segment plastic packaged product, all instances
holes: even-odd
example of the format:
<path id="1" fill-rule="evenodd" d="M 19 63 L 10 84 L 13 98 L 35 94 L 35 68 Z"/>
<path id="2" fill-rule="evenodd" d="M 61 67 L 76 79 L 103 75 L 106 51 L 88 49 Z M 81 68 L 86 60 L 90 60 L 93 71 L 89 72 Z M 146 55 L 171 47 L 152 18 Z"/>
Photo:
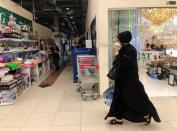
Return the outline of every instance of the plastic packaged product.
<path id="1" fill-rule="evenodd" d="M 4 38 L 4 34 L 2 33 L 0 33 L 0 39 L 3 38 Z"/>
<path id="2" fill-rule="evenodd" d="M 17 65 L 21 65 L 22 63 L 22 61 L 15 61 L 10 63 Z"/>
<path id="3" fill-rule="evenodd" d="M 1 63 L 0 64 L 0 68 L 5 67 L 5 64 Z"/>
<path id="4" fill-rule="evenodd" d="M 0 47 L 0 52 L 1 54 L 4 50 L 4 47 Z"/>
<path id="5" fill-rule="evenodd" d="M 0 62 L 3 62 L 4 60 L 4 58 L 2 57 L 0 57 Z"/>
<path id="6" fill-rule="evenodd" d="M 10 58 L 6 56 L 3 58 L 3 62 L 6 63 L 11 61 L 11 58 Z"/>
<path id="7" fill-rule="evenodd" d="M 0 78 L 3 78 L 4 77 L 7 72 L 8 74 L 8 71 L 0 71 Z"/>
<path id="8" fill-rule="evenodd" d="M 15 64 L 11 63 L 5 65 L 11 69 L 12 70 L 16 70 L 20 68 Z"/>
<path id="9" fill-rule="evenodd" d="M 13 76 L 11 75 L 7 75 L 1 78 L 1 82 L 11 82 L 13 80 Z"/>
<path id="10" fill-rule="evenodd" d="M 114 87 L 116 86 L 112 85 L 103 93 L 105 104 L 109 106 L 110 106 L 112 102 L 114 91 Z"/>

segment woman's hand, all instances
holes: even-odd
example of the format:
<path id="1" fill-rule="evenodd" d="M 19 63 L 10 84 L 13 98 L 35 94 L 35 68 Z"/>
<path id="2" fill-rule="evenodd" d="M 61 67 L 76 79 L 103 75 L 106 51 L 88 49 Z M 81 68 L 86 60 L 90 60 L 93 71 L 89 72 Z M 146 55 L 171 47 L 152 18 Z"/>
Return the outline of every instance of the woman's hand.
<path id="1" fill-rule="evenodd" d="M 113 51 L 115 55 L 118 55 L 119 53 L 120 47 L 121 49 L 121 44 L 117 42 L 116 41 L 113 45 Z"/>

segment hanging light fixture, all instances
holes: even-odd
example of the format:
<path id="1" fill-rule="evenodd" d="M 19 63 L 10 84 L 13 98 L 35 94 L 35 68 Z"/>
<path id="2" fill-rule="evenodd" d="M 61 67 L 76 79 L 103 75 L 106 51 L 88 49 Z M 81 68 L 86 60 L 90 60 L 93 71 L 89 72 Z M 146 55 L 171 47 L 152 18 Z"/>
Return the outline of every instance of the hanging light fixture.
<path id="1" fill-rule="evenodd" d="M 158 25 L 159 25 L 165 22 L 171 18 L 175 15 L 177 14 L 177 10 L 176 9 L 168 8 L 153 8 L 149 9 L 146 9 L 142 10 L 142 13 L 143 17 L 151 21 L 153 24 Z"/>

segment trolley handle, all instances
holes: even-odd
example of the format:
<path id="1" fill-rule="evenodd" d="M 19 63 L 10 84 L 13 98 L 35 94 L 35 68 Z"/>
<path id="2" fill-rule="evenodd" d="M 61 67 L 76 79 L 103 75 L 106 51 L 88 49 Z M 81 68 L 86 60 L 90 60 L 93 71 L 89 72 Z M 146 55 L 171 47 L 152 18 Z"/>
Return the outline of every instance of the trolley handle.
<path id="1" fill-rule="evenodd" d="M 80 65 L 79 69 L 80 68 L 81 69 L 85 69 L 89 68 L 93 69 L 98 70 L 98 66 L 85 65 Z"/>

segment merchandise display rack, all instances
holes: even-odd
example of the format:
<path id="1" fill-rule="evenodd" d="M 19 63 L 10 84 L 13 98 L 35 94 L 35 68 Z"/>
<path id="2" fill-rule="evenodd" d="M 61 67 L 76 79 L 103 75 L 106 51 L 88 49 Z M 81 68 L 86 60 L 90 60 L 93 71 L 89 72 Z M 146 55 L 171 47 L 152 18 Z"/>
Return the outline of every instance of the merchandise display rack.
<path id="1" fill-rule="evenodd" d="M 38 62 L 36 67 L 36 71 L 38 74 L 37 75 L 37 79 L 40 80 L 47 76 L 50 72 L 50 63 L 49 59 L 45 59 L 45 60 Z"/>
<path id="2" fill-rule="evenodd" d="M 16 54 L 21 53 L 34 52 L 39 50 L 35 49 L 32 49 L 34 50 L 29 50 L 17 51 L 13 50 L 15 51 L 6 51 L 0 52 L 0 54 L 7 53 L 18 53 Z"/>
<path id="3" fill-rule="evenodd" d="M 18 71 L 19 71 L 21 76 L 13 79 L 13 80 L 7 83 L 4 83 L 0 81 L 0 106 L 3 105 L 10 105 L 14 103 L 26 92 L 30 89 L 33 84 L 34 84 L 38 81 L 46 77 L 50 72 L 50 62 L 48 58 L 48 55 L 45 56 L 40 60 L 36 62 L 35 66 L 27 66 L 25 63 L 18 65 Z M 36 54 L 40 52 L 38 49 L 26 49 L 24 50 L 16 50 L 4 51 L 0 52 L 1 55 L 7 54 L 11 53 L 14 57 L 15 55 L 16 54 L 20 54 L 25 55 L 31 52 Z M 14 43 L 18 42 L 27 43 L 32 43 L 36 42 L 38 41 L 34 40 L 18 39 L 10 38 L 2 38 L 4 39 L 0 39 L 0 42 L 7 42 Z M 17 70 L 12 70 L 11 68 L 5 75 L 9 73 L 10 71 L 14 71 L 17 72 Z M 0 68 L 1 70 L 2 68 L 2 67 Z"/>
<path id="4" fill-rule="evenodd" d="M 0 41 L 6 41 L 19 42 L 29 42 L 27 43 L 38 42 L 35 40 L 22 39 L 10 38 L 9 38 L 4 38 L 0 39 Z"/>

